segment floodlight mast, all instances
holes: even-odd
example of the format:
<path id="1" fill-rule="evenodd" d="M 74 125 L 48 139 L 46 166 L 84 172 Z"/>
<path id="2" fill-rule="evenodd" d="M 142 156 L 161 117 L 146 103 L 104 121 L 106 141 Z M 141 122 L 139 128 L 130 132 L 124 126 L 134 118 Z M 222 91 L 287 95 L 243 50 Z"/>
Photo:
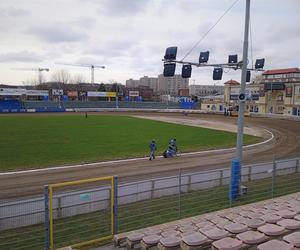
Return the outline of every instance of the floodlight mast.
<path id="1" fill-rule="evenodd" d="M 245 21 L 244 35 L 243 54 L 243 60 L 241 78 L 240 96 L 245 96 L 246 78 L 247 73 L 247 69 L 248 53 L 248 43 L 249 31 L 250 9 L 250 0 L 246 0 Z M 237 142 L 236 149 L 236 158 L 240 163 L 241 165 L 243 158 L 243 139 L 244 119 L 244 115 L 245 99 L 241 98 L 239 98 L 239 102 L 238 121 Z"/>
<path id="2" fill-rule="evenodd" d="M 250 10 L 250 0 L 246 0 L 245 19 L 244 35 L 243 50 L 243 59 L 239 62 L 237 59 L 237 55 L 233 55 L 229 56 L 228 63 L 214 64 L 208 64 L 209 52 L 201 52 L 200 54 L 199 63 L 189 62 L 181 60 L 181 61 L 176 60 L 177 47 L 171 47 L 167 48 L 165 56 L 163 60 L 164 62 L 164 76 L 168 77 L 174 75 L 175 71 L 176 63 L 180 64 L 184 64 L 183 66 L 187 64 L 198 67 L 215 67 L 214 72 L 213 79 L 218 80 L 222 78 L 223 68 L 227 68 L 236 70 L 241 68 L 241 82 L 239 96 L 238 125 L 237 132 L 237 136 L 235 157 L 232 161 L 231 170 L 231 178 L 229 198 L 232 200 L 236 199 L 240 195 L 241 172 L 241 166 L 243 158 L 243 141 L 244 119 L 244 113 L 246 96 L 245 93 L 246 82 L 250 80 L 250 71 L 263 71 L 264 63 L 264 58 L 256 60 L 255 68 L 247 68 L 248 60 L 248 42 L 249 32 Z"/>

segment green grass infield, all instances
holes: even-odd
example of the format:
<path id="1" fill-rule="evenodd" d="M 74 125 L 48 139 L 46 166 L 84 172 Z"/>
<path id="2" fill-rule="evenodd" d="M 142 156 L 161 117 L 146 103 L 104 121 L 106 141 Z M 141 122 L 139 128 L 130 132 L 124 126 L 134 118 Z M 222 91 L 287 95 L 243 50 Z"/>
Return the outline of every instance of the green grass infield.
<path id="1" fill-rule="evenodd" d="M 15 115 L 0 116 L 1 131 L 0 148 L 0 171 L 17 170 L 33 168 L 40 168 L 52 166 L 108 160 L 147 156 L 149 152 L 149 144 L 152 139 L 157 140 L 157 155 L 160 155 L 167 147 L 170 138 L 176 138 L 179 150 L 183 152 L 212 149 L 230 147 L 234 146 L 236 142 L 236 134 L 228 132 L 168 123 L 125 116 L 105 115 L 89 115 L 86 119 L 84 115 L 25 115 L 21 116 Z M 262 138 L 245 135 L 244 140 L 245 144 L 249 144 L 257 142 Z"/>

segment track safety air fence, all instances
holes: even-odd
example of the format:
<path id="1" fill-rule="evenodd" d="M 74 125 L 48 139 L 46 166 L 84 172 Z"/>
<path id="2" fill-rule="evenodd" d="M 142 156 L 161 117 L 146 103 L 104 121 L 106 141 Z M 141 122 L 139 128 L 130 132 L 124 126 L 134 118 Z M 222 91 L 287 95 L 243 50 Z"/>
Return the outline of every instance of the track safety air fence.
<path id="1" fill-rule="evenodd" d="M 54 240 L 56 248 L 88 242 L 93 243 L 95 239 L 101 238 L 116 233 L 134 230 L 149 226 L 243 204 L 250 203 L 296 192 L 300 192 L 300 157 L 294 159 L 280 160 L 259 164 L 243 166 L 241 170 L 241 181 L 243 194 L 233 199 L 229 199 L 230 169 L 227 168 L 209 171 L 189 173 L 183 169 L 178 171 L 178 175 L 127 183 L 123 183 L 121 178 L 113 183 L 97 183 L 97 185 L 86 185 L 71 189 L 60 189 L 53 193 L 52 204 L 47 203 L 49 191 L 45 191 L 46 200 L 42 197 L 14 202 L 0 202 L 0 249 L 44 249 L 50 247 L 51 239 L 50 212 L 53 216 Z M 115 193 L 111 190 L 115 185 Z"/>

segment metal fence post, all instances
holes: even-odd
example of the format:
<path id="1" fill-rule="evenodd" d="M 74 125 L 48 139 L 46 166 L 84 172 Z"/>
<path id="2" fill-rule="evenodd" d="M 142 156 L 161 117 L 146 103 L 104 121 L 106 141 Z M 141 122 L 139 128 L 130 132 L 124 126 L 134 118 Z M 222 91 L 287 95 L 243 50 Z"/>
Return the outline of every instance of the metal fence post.
<path id="1" fill-rule="evenodd" d="M 45 223 L 44 221 L 45 227 L 45 248 L 46 250 L 50 250 L 50 229 L 49 212 L 49 190 L 48 185 L 45 185 L 44 188 L 44 199 L 45 211 L 44 209 L 45 217 Z"/>
<path id="2" fill-rule="evenodd" d="M 155 180 L 151 180 L 151 199 L 155 198 L 154 197 L 155 187 Z"/>
<path id="3" fill-rule="evenodd" d="M 296 173 L 299 172 L 300 164 L 300 160 L 298 159 L 297 158 L 296 165 Z"/>
<path id="4" fill-rule="evenodd" d="M 61 196 L 57 197 L 57 202 L 58 204 L 57 213 L 58 211 L 57 215 L 59 219 L 60 218 L 62 217 L 62 212 L 61 201 L 61 197 L 59 197 Z"/>
<path id="5" fill-rule="evenodd" d="M 275 181 L 276 175 L 276 166 L 275 155 L 273 158 L 273 163 L 272 178 L 272 198 L 274 198 Z"/>
<path id="6" fill-rule="evenodd" d="M 224 169 L 220 170 L 220 175 L 219 182 L 219 186 L 222 186 L 223 185 L 223 181 L 224 175 L 223 170 Z"/>
<path id="7" fill-rule="evenodd" d="M 190 179 L 192 179 L 191 175 L 188 175 L 188 183 L 187 192 L 190 192 L 192 189 L 192 180 Z"/>
<path id="8" fill-rule="evenodd" d="M 248 181 L 251 181 L 252 179 L 252 166 L 249 166 L 248 179 Z"/>
<path id="9" fill-rule="evenodd" d="M 118 232 L 118 176 L 114 176 L 114 210 L 113 208 L 114 214 L 114 230 L 113 234 L 117 234 Z"/>
<path id="10" fill-rule="evenodd" d="M 179 179 L 179 185 L 178 200 L 178 217 L 181 218 L 181 169 L 179 169 L 179 177 L 178 175 Z"/>

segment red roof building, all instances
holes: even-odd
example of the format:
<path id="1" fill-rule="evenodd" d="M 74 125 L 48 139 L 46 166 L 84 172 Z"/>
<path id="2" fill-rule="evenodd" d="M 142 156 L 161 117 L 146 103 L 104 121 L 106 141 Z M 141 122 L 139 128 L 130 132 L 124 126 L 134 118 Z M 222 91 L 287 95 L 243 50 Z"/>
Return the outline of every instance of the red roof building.
<path id="1" fill-rule="evenodd" d="M 288 68 L 284 69 L 280 69 L 268 70 L 264 72 L 263 71 L 263 75 L 270 75 L 283 74 L 296 73 L 300 73 L 300 69 L 298 68 Z"/>
<path id="2" fill-rule="evenodd" d="M 240 83 L 236 81 L 231 79 L 231 80 L 228 81 L 223 84 L 225 85 L 240 85 Z"/>

